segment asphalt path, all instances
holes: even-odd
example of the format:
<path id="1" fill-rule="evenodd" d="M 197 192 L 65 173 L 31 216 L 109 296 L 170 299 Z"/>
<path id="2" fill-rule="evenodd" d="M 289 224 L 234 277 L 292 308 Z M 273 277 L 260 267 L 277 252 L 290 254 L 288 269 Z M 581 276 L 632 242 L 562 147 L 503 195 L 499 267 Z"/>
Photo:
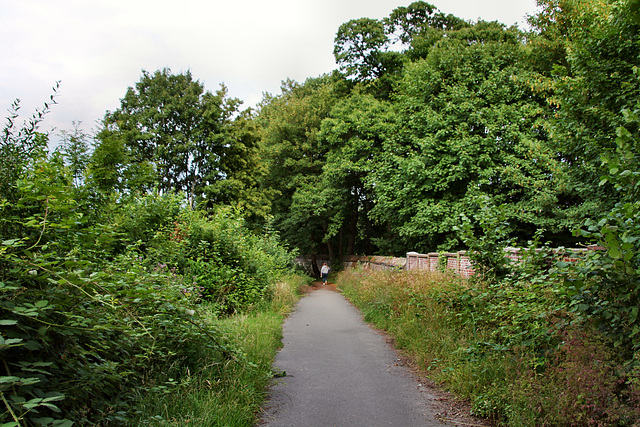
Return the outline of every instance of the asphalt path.
<path id="1" fill-rule="evenodd" d="M 269 399 L 264 409 L 263 424 L 270 427 L 293 426 L 317 427 L 400 426 L 404 427 L 421 426 L 443 426 L 435 417 L 434 397 L 430 394 L 401 362 L 399 356 L 382 334 L 373 330 L 364 322 L 360 313 L 340 294 L 326 287 L 321 287 L 300 300 L 295 310 L 285 322 L 283 332 L 283 347 L 276 357 L 274 368 L 284 374 L 271 387 Z"/>

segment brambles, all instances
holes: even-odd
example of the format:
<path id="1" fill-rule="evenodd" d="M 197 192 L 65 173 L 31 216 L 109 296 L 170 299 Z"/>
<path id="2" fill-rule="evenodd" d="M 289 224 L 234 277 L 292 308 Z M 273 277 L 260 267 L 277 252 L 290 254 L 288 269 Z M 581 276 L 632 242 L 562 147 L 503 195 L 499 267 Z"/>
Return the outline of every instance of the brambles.
<path id="1" fill-rule="evenodd" d="M 137 415 L 140 389 L 150 396 L 166 393 L 191 381 L 191 374 L 209 365 L 250 364 L 244 356 L 212 322 L 211 314 L 235 313 L 265 301 L 270 281 L 287 269 L 292 252 L 281 246 L 276 234 L 257 235 L 249 231 L 240 215 L 230 209 L 208 214 L 191 210 L 178 194 L 101 194 L 89 179 L 77 180 L 77 171 L 67 167 L 61 154 L 32 149 L 33 132 L 13 132 L 12 144 L 25 144 L 15 149 L 31 153 L 13 165 L 15 174 L 0 189 L 0 389 L 1 399 L 0 424 L 11 426 L 91 424 L 126 425 Z M 221 272 L 214 281 L 207 282 L 202 272 Z M 216 286 L 221 292 L 212 297 L 211 288 Z M 211 317 L 198 315 L 203 310 Z"/>

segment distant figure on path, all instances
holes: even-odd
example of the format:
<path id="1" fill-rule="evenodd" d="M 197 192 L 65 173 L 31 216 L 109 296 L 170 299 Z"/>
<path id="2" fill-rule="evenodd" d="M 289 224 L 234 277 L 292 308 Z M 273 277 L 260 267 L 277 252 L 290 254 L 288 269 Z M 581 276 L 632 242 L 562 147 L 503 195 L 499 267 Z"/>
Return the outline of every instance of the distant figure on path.
<path id="1" fill-rule="evenodd" d="M 325 262 L 322 267 L 321 270 L 321 278 L 322 276 L 323 285 L 325 285 L 327 284 L 329 271 L 330 270 L 326 262 Z"/>

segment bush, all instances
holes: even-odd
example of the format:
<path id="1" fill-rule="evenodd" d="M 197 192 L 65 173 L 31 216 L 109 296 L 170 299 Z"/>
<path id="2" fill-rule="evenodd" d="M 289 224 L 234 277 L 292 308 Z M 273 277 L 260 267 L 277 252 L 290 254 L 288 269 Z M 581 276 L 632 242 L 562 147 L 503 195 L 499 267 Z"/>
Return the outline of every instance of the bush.
<path id="1" fill-rule="evenodd" d="M 510 397 L 511 403 L 506 409 L 506 415 L 512 425 L 563 425 L 572 426 L 595 425 L 601 426 L 620 425 L 632 425 L 640 419 L 639 401 L 629 395 L 637 392 L 631 387 L 627 387 L 624 376 L 620 376 L 620 361 L 608 342 L 593 329 L 583 327 L 569 327 L 562 331 L 562 345 L 547 356 L 548 363 L 543 372 L 534 370 L 525 363 L 510 376 L 512 383 Z"/>
<path id="2" fill-rule="evenodd" d="M 487 283 L 463 279 L 432 272 L 375 272 L 351 270 L 340 273 L 335 282 L 350 300 L 360 308 L 366 319 L 387 330 L 395 338 L 395 343 L 414 359 L 417 365 L 433 379 L 472 404 L 473 413 L 510 426 L 551 425 L 636 425 L 640 419 L 638 408 L 640 393 L 638 369 L 630 369 L 622 354 L 614 350 L 610 339 L 569 311 L 569 301 L 546 272 L 534 275 L 535 268 L 543 259 L 543 252 L 529 251 L 531 255 L 504 281 Z"/>
<path id="3" fill-rule="evenodd" d="M 71 194 L 67 172 L 56 157 L 38 160 L 38 167 L 31 169 L 28 178 L 16 184 L 19 198 L 14 204 L 5 200 L 2 206 L 2 232 L 20 232 L 21 236 L 2 235 L 0 250 L 0 356 L 2 360 L 0 371 L 0 390 L 6 411 L 0 415 L 0 421 L 14 425 L 69 425 L 69 419 L 81 423 L 126 423 L 128 414 L 135 410 L 130 399 L 135 388 L 155 387 L 154 376 L 197 363 L 196 353 L 210 347 L 222 360 L 230 355 L 217 332 L 187 314 L 194 304 L 182 294 L 182 279 L 162 269 L 149 269 L 145 255 L 132 251 L 117 255 L 111 263 L 100 263 L 84 258 L 81 236 L 94 235 L 96 231 L 84 221 Z"/>
<path id="4" fill-rule="evenodd" d="M 624 111 L 628 129 L 624 127 L 619 128 L 616 148 L 603 155 L 602 160 L 607 172 L 602 178 L 602 184 L 612 183 L 618 192 L 619 203 L 604 217 L 596 220 L 588 220 L 585 225 L 586 229 L 576 231 L 577 235 L 589 238 L 595 243 L 603 247 L 605 251 L 594 251 L 581 263 L 573 265 L 562 263 L 558 265 L 558 274 L 564 281 L 566 293 L 571 297 L 573 310 L 583 318 L 595 321 L 600 329 L 613 339 L 620 350 L 625 351 L 630 360 L 640 349 L 640 221 L 638 217 L 640 206 L 638 199 L 640 192 L 640 157 L 637 153 L 637 142 L 640 138 L 638 130 L 640 121 L 640 104 L 635 111 Z"/>
<path id="5" fill-rule="evenodd" d="M 4 409 L 0 414 L 0 423 L 7 426 L 30 425 L 67 426 L 73 422 L 85 425 L 127 425 L 136 415 L 140 394 L 158 395 L 175 389 L 206 365 L 224 366 L 231 361 L 251 366 L 217 328 L 198 315 L 205 292 L 194 278 L 208 274 L 219 298 L 227 304 L 222 311 L 231 312 L 259 303 L 268 295 L 269 279 L 284 271 L 288 250 L 279 245 L 277 235 L 255 236 L 246 229 L 239 215 L 226 211 L 210 217 L 187 208 L 179 195 L 102 195 L 89 201 L 75 199 L 79 195 L 99 190 L 77 191 L 72 173 L 60 154 L 46 155 L 37 133 L 4 132 L 1 150 L 10 150 L 8 143 L 25 145 L 9 166 L 13 168 L 0 189 L 0 392 Z"/>

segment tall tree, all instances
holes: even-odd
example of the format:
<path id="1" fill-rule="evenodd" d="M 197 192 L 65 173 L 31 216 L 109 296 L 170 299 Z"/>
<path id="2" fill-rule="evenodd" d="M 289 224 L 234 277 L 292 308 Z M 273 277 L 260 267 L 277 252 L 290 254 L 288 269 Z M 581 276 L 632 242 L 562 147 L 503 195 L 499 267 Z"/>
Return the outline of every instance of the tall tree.
<path id="1" fill-rule="evenodd" d="M 409 56 L 413 58 L 424 57 L 426 50 L 419 47 L 424 47 L 425 40 L 437 40 L 444 36 L 446 31 L 457 30 L 470 25 L 467 22 L 450 14 L 446 15 L 437 9 L 434 5 L 421 1 L 416 1 L 405 7 L 399 7 L 393 10 L 389 17 L 384 20 L 387 33 L 395 38 L 409 48 Z"/>
<path id="2" fill-rule="evenodd" d="M 93 167 L 106 183 L 112 182 L 117 175 L 116 169 L 133 171 L 132 176 L 146 176 L 150 165 L 154 168 L 156 176 L 155 185 L 163 192 L 182 191 L 188 194 L 190 200 L 212 204 L 236 202 L 241 193 L 255 187 L 255 181 L 251 175 L 241 174 L 241 170 L 254 168 L 257 158 L 257 139 L 250 136 L 246 124 L 247 112 L 239 115 L 240 100 L 227 97 L 227 89 L 223 86 L 214 93 L 205 91 L 203 84 L 193 78 L 190 72 L 174 75 L 167 67 L 152 74 L 144 70 L 141 79 L 135 86 L 128 89 L 117 110 L 107 113 L 103 121 L 103 126 L 98 135 L 100 142 Z M 146 171 L 137 175 L 138 170 Z"/>
<path id="3" fill-rule="evenodd" d="M 525 48 L 521 42 L 521 34 L 515 29 L 506 29 L 501 24 L 481 22 L 449 33 L 432 47 L 426 58 L 408 66 L 403 80 L 397 89 L 399 128 L 372 177 L 376 195 L 376 204 L 371 214 L 375 220 L 389 223 L 398 236 L 394 243 L 406 250 L 452 249 L 461 246 L 454 228 L 460 224 L 462 214 L 471 215 L 476 206 L 475 199 L 480 194 L 488 194 L 496 205 L 505 204 L 515 235 L 523 239 L 531 236 L 537 227 L 548 229 L 549 237 L 567 232 L 567 224 L 556 209 L 565 184 L 562 170 L 548 142 L 548 136 L 543 125 L 548 113 L 544 99 L 531 91 L 526 80 L 535 77 L 527 65 Z"/>
<path id="4" fill-rule="evenodd" d="M 354 90 L 349 97 L 343 99 L 335 105 L 326 119 L 322 122 L 320 136 L 328 150 L 326 163 L 323 168 L 321 188 L 327 203 L 331 207 L 330 224 L 325 235 L 325 240 L 333 239 L 341 254 L 367 253 L 372 254 L 377 252 L 376 242 L 381 238 L 382 230 L 375 228 L 368 215 L 374 205 L 373 188 L 369 178 L 375 167 L 384 148 L 386 140 L 394 131 L 394 116 L 390 103 L 376 99 L 371 95 Z"/>
<path id="5" fill-rule="evenodd" d="M 73 177 L 75 187 L 79 187 L 84 180 L 84 176 L 90 161 L 90 154 L 92 146 L 90 136 L 81 127 L 81 122 L 72 122 L 73 127 L 72 131 L 64 130 L 60 133 L 62 140 L 58 149 L 62 154 L 66 163 L 70 169 Z"/>
<path id="6" fill-rule="evenodd" d="M 382 21 L 369 18 L 361 18 L 352 20 L 340 26 L 334 41 L 334 56 L 337 64 L 346 75 L 360 81 L 367 81 L 381 77 L 385 70 L 384 55 L 389 47 L 390 41 Z"/>
<path id="7" fill-rule="evenodd" d="M 598 216 L 609 210 L 616 203 L 615 190 L 609 185 L 599 186 L 602 173 L 600 156 L 604 151 L 613 149 L 616 145 L 617 129 L 625 123 L 621 112 L 626 109 L 632 110 L 640 96 L 640 90 L 634 75 L 634 68 L 640 64 L 640 38 L 639 25 L 633 19 L 626 4 L 612 1 L 580 0 L 539 0 L 540 13 L 530 19 L 536 33 L 530 37 L 529 45 L 547 65 L 550 77 L 546 82 L 553 88 L 548 101 L 555 106 L 554 118 L 550 122 L 554 137 L 555 148 L 561 155 L 571 177 L 571 215 L 578 221 L 588 217 Z"/>
<path id="8" fill-rule="evenodd" d="M 333 251 L 330 241 L 324 241 L 324 237 L 329 224 L 329 218 L 324 210 L 327 206 L 320 197 L 321 176 L 326 160 L 327 148 L 322 146 L 318 135 L 322 120 L 327 117 L 336 100 L 341 96 L 340 81 L 331 76 L 325 76 L 309 80 L 302 84 L 289 80 L 283 83 L 281 95 L 266 97 L 260 109 L 259 120 L 268 169 L 263 185 L 265 191 L 273 192 L 272 211 L 275 226 L 287 242 L 304 253 L 313 254 L 324 253 Z"/>

